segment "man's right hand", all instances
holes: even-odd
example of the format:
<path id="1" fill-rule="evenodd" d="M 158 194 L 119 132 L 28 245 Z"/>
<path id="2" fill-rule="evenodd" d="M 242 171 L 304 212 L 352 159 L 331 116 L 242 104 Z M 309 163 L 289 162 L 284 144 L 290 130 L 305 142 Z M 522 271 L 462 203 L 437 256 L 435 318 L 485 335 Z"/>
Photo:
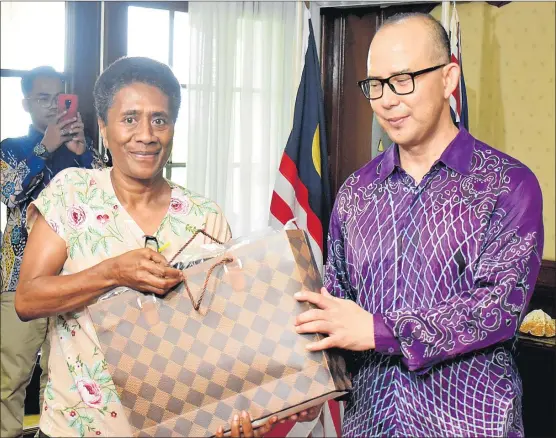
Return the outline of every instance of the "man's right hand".
<path id="1" fill-rule="evenodd" d="M 47 150 L 51 153 L 58 149 L 64 143 L 71 140 L 73 131 L 69 125 L 76 122 L 78 118 L 73 118 L 63 121 L 59 120 L 68 112 L 66 111 L 57 116 L 56 122 L 48 125 L 43 138 L 42 143 Z"/>
<path id="2" fill-rule="evenodd" d="M 106 277 L 112 279 L 117 286 L 124 286 L 129 287 L 138 291 L 160 295 L 164 295 L 173 287 L 184 280 L 182 271 L 169 267 L 166 258 L 160 254 L 148 248 L 131 251 L 109 260 L 106 266 Z"/>

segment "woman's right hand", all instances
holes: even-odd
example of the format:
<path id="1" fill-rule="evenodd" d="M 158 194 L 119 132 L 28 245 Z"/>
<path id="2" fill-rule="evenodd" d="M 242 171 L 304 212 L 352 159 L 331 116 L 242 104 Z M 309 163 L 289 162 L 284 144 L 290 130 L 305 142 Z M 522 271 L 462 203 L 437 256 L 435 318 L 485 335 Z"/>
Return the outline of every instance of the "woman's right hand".
<path id="1" fill-rule="evenodd" d="M 182 271 L 169 267 L 166 258 L 162 255 L 148 248 L 144 248 L 128 252 L 110 260 L 108 276 L 112 277 L 118 286 L 126 286 L 141 292 L 154 293 L 158 295 L 164 295 L 173 287 L 184 280 Z"/>

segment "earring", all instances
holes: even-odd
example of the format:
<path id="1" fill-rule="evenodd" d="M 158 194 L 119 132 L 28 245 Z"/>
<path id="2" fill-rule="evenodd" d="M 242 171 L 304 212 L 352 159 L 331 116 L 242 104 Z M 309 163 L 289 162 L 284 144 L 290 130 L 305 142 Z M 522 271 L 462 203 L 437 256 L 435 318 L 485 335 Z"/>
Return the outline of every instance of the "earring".
<path id="1" fill-rule="evenodd" d="M 104 154 L 104 155 L 103 159 L 105 163 L 108 163 L 109 159 L 108 152 L 107 154 L 107 149 L 105 149 Z"/>

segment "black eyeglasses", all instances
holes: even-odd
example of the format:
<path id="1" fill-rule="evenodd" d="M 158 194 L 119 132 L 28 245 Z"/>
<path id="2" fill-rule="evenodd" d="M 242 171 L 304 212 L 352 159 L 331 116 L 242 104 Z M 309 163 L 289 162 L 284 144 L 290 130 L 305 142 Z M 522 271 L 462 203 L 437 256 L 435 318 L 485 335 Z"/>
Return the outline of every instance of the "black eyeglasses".
<path id="1" fill-rule="evenodd" d="M 158 252 L 159 250 L 159 244 L 157 238 L 154 236 L 148 235 L 144 235 L 145 242 L 144 247 L 152 249 L 154 251 Z"/>
<path id="2" fill-rule="evenodd" d="M 423 74 L 434 71 L 445 66 L 447 64 L 443 64 L 413 72 L 401 73 L 393 75 L 385 79 L 375 78 L 368 78 L 358 82 L 359 87 L 367 99 L 372 100 L 381 98 L 383 94 L 384 84 L 388 84 L 389 88 L 397 95 L 407 95 L 413 93 L 415 86 L 414 78 Z"/>

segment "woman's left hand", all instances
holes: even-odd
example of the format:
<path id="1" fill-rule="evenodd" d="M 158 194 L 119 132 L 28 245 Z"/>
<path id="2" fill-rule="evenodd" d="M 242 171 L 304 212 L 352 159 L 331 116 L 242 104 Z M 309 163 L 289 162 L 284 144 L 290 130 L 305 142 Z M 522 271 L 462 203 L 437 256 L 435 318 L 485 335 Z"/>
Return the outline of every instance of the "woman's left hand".
<path id="1" fill-rule="evenodd" d="M 279 419 L 276 416 L 272 417 L 263 425 L 257 429 L 253 429 L 250 417 L 247 412 L 243 411 L 240 415 L 236 414 L 232 420 L 231 431 L 231 438 L 252 437 L 261 437 L 270 432 Z M 220 438 L 224 437 L 224 431 L 222 426 L 220 426 L 215 437 Z"/>

